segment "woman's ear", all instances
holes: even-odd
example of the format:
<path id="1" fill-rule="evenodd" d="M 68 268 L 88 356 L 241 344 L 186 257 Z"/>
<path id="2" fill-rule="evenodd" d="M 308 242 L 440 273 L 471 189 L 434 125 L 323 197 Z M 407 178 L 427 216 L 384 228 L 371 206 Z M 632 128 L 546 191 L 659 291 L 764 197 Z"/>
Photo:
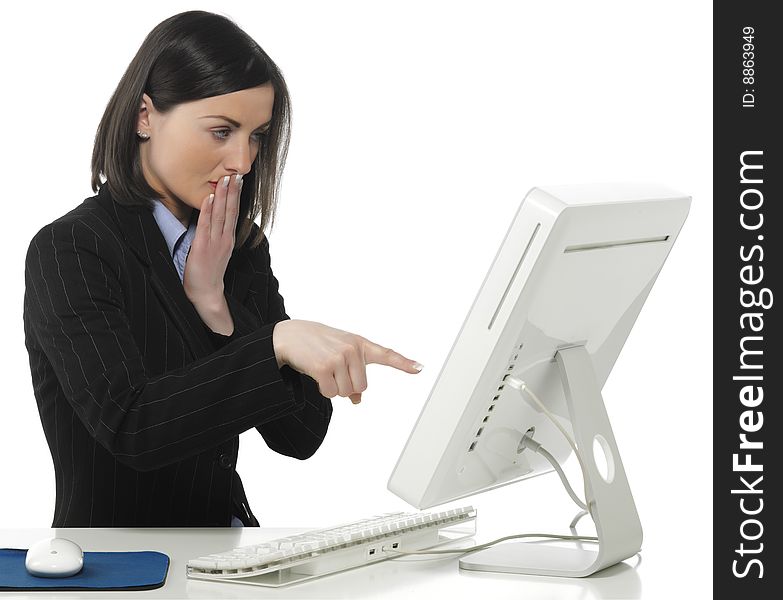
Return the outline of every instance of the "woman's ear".
<path id="1" fill-rule="evenodd" d="M 150 97 L 145 93 L 143 93 L 139 109 L 139 114 L 138 116 L 136 130 L 144 133 L 151 134 L 150 128 L 149 115 L 152 110 L 154 110 L 154 106 Z"/>

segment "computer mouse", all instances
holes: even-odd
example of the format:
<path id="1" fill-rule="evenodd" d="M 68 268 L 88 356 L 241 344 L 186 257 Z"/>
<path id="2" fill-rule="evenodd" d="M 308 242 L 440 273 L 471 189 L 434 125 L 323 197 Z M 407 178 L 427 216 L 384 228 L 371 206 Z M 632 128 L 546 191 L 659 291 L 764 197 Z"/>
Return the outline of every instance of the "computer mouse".
<path id="1" fill-rule="evenodd" d="M 55 537 L 41 540 L 32 545 L 26 553 L 25 566 L 29 574 L 34 576 L 55 578 L 71 576 L 81 571 L 83 566 L 83 552 L 80 546 L 68 539 Z"/>

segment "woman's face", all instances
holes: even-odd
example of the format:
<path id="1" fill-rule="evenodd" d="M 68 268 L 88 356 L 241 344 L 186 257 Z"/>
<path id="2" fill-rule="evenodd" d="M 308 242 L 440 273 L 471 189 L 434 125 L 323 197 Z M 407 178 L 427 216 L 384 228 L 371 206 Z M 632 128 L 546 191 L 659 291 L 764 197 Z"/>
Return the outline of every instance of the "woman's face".
<path id="1" fill-rule="evenodd" d="M 139 139 L 143 173 L 149 185 L 159 193 L 165 205 L 187 228 L 193 207 L 200 210 L 205 198 L 215 190 L 210 181 L 220 181 L 225 175 L 248 174 L 260 148 L 260 137 L 271 119 L 275 91 L 270 82 L 257 87 L 180 104 L 166 114 L 157 113 L 148 94 L 143 95 L 137 130 L 150 135 L 146 142 Z"/>

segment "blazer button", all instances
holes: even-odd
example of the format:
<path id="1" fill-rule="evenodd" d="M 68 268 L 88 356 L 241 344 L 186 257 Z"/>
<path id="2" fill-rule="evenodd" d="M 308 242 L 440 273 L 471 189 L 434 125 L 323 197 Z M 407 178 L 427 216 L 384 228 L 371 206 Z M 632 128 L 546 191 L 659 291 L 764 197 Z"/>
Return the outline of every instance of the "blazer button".
<path id="1" fill-rule="evenodd" d="M 219 456 L 218 462 L 220 467 L 224 469 L 229 469 L 234 465 L 229 454 L 224 453 Z"/>

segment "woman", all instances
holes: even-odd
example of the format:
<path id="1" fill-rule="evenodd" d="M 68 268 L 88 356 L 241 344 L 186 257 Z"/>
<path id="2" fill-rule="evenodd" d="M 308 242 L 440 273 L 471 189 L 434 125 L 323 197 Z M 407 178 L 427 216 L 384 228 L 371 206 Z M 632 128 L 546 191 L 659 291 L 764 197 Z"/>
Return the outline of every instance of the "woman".
<path id="1" fill-rule="evenodd" d="M 287 152 L 290 106 L 286 85 L 277 66 L 248 35 L 226 17 L 192 10 L 164 20 L 147 36 L 108 104 L 97 133 L 92 162 L 93 197 L 38 231 L 29 245 L 25 267 L 24 330 L 36 399 L 56 472 L 56 502 L 52 527 L 258 526 L 235 468 L 240 434 L 254 426 L 273 451 L 302 460 L 311 456 L 323 441 L 332 413 L 331 397 L 339 395 L 358 403 L 366 386 L 365 364 L 378 362 L 414 374 L 422 367 L 403 356 L 356 335 L 318 323 L 289 319 L 270 265 L 269 242 L 262 232 L 272 221 L 279 182 Z"/>

